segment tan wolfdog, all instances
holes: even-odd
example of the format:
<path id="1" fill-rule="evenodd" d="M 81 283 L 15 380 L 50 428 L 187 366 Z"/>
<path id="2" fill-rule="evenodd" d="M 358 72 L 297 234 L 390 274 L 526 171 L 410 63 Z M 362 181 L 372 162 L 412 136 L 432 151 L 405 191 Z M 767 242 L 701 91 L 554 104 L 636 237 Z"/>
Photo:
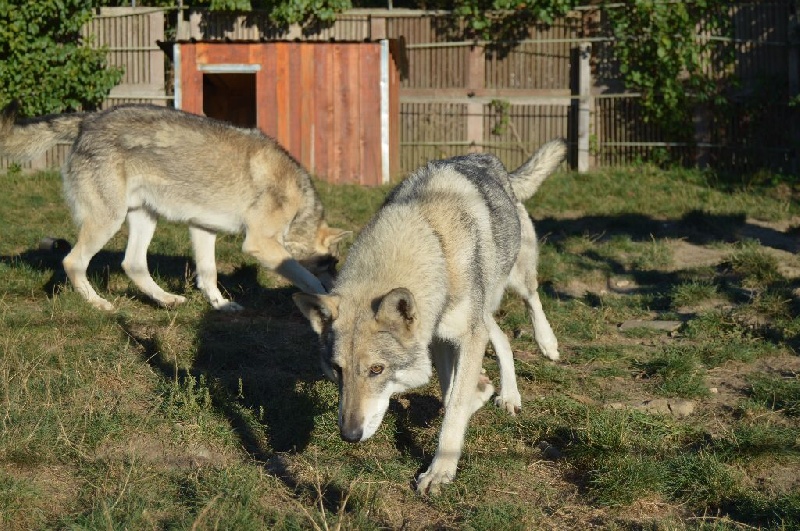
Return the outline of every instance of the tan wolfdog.
<path id="1" fill-rule="evenodd" d="M 323 208 L 307 172 L 275 141 L 259 131 L 239 128 L 222 122 L 165 107 L 142 105 L 126 105 L 95 113 L 53 115 L 15 122 L 15 107 L 7 107 L 0 120 L 0 154 L 22 160 L 33 158 L 58 142 L 72 143 L 71 152 L 62 173 L 65 196 L 79 230 L 76 245 L 62 263 L 75 290 L 100 310 L 113 310 L 112 304 L 98 295 L 87 279 L 86 271 L 91 259 L 121 227 L 127 218 L 129 235 L 122 269 L 146 295 L 164 306 L 185 302 L 185 297 L 166 292 L 153 281 L 145 257 L 159 217 L 188 224 L 197 268 L 197 284 L 216 310 L 238 310 L 242 307 L 224 297 L 218 288 L 215 255 L 216 233 L 246 233 L 242 250 L 254 256 L 264 266 L 279 273 L 302 290 L 311 293 L 325 293 L 324 283 L 330 285 L 336 261 L 332 254 L 333 246 L 346 232 L 328 227 L 324 219 Z"/>
<path id="2" fill-rule="evenodd" d="M 295 294 L 295 301 L 321 338 L 323 369 L 340 386 L 339 421 L 341 438 L 351 442 L 362 441 L 373 435 L 380 425 L 392 395 L 427 383 L 435 365 L 445 408 L 438 448 L 429 469 L 416 479 L 419 493 L 433 493 L 454 478 L 470 416 L 494 394 L 494 386 L 481 372 L 485 348 L 490 339 L 498 356 L 501 389 L 494 403 L 513 414 L 521 407 L 510 343 L 493 318 L 507 285 L 524 297 L 533 322 L 534 336 L 543 354 L 554 361 L 559 358 L 557 341 L 544 314 L 537 290 L 537 240 L 534 227 L 521 201 L 531 197 L 566 154 L 564 142 L 557 140 L 545 144 L 530 160 L 510 175 L 494 155 L 476 154 L 428 163 L 400 184 L 356 239 L 329 295 Z"/>

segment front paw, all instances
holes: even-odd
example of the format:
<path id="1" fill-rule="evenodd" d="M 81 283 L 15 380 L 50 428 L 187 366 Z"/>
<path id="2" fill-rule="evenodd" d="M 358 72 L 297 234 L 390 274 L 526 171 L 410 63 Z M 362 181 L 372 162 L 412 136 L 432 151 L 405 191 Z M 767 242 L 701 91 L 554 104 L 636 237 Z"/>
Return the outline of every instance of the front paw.
<path id="1" fill-rule="evenodd" d="M 168 293 L 157 301 L 164 307 L 169 308 L 173 308 L 181 304 L 185 303 L 187 299 L 183 296 Z"/>
<path id="2" fill-rule="evenodd" d="M 416 490 L 419 495 L 435 495 L 439 493 L 441 486 L 452 482 L 456 473 L 455 467 L 438 467 L 434 461 L 426 472 L 421 473 L 417 478 L 416 483 Z"/>
<path id="3" fill-rule="evenodd" d="M 238 312 L 244 310 L 243 306 L 235 302 L 231 301 L 227 299 L 222 299 L 212 303 L 213 308 L 218 311 L 227 312 Z"/>
<path id="4" fill-rule="evenodd" d="M 496 406 L 505 410 L 512 415 L 515 415 L 521 411 L 521 396 L 519 392 L 505 393 L 502 388 L 499 395 L 495 397 L 494 402 Z"/>
<path id="5" fill-rule="evenodd" d="M 558 361 L 560 358 L 560 354 L 558 350 L 558 345 L 557 341 L 553 338 L 552 340 L 544 342 L 537 342 L 539 348 L 543 355 L 549 359 L 553 361 Z"/>

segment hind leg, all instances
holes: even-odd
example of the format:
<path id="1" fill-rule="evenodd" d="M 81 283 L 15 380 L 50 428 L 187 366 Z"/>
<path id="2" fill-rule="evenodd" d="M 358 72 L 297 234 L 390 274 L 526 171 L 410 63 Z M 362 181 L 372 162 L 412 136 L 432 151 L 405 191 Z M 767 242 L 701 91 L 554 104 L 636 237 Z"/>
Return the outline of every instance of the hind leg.
<path id="1" fill-rule="evenodd" d="M 156 217 L 144 209 L 133 209 L 126 214 L 129 228 L 129 235 L 125 255 L 122 266 L 127 275 L 144 294 L 163 306 L 170 306 L 185 302 L 185 297 L 167 292 L 155 283 L 150 274 L 147 263 L 147 251 L 155 230 L 157 222 Z"/>
<path id="2" fill-rule="evenodd" d="M 551 360 L 558 360 L 560 356 L 558 349 L 558 342 L 545 315 L 538 292 L 537 266 L 538 262 L 538 243 L 533 225 L 523 207 L 519 206 L 522 232 L 521 248 L 516 262 L 510 275 L 508 285 L 524 298 L 533 326 L 535 339 L 542 353 Z"/>
<path id="3" fill-rule="evenodd" d="M 111 303 L 98 295 L 93 288 L 87 278 L 86 273 L 89 264 L 93 256 L 102 249 L 102 248 L 120 228 L 124 220 L 124 212 L 115 219 L 86 219 L 80 224 L 77 242 L 71 251 L 63 260 L 63 265 L 66 273 L 75 290 L 90 303 L 97 308 L 106 311 L 113 311 L 114 307 Z"/>
<path id="4" fill-rule="evenodd" d="M 191 226 L 189 227 L 197 271 L 197 286 L 205 295 L 215 309 L 223 311 L 236 311 L 243 310 L 242 306 L 224 297 L 217 286 L 217 271 L 215 257 L 215 244 L 216 234 L 199 227 Z"/>
<path id="5" fill-rule="evenodd" d="M 505 334 L 500 328 L 492 317 L 488 316 L 485 320 L 489 334 L 490 340 L 494 348 L 498 361 L 500 372 L 500 391 L 494 402 L 497 406 L 502 408 L 512 415 L 518 413 L 521 409 L 521 396 L 518 389 L 515 372 L 513 355 L 510 344 Z"/>
<path id="6" fill-rule="evenodd" d="M 438 339 L 434 339 L 429 347 L 433 363 L 439 380 L 443 404 L 447 403 L 449 399 L 449 393 L 455 367 L 455 353 L 452 345 L 444 341 Z"/>

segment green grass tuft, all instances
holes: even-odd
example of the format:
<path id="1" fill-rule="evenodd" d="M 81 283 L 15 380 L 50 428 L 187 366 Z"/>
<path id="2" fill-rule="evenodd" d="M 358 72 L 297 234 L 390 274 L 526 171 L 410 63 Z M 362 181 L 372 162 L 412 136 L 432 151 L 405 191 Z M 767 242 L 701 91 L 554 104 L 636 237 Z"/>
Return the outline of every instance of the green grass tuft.
<path id="1" fill-rule="evenodd" d="M 733 274 L 741 278 L 742 285 L 747 288 L 756 289 L 763 289 L 770 285 L 784 280 L 778 269 L 778 262 L 774 255 L 768 253 L 755 242 L 751 241 L 744 241 L 730 256 L 728 260 L 730 268 Z"/>
<path id="2" fill-rule="evenodd" d="M 663 396 L 689 398 L 703 397 L 708 395 L 708 390 L 704 379 L 705 371 L 691 348 L 668 348 L 649 361 L 639 364 L 640 368 L 645 376 L 653 381 L 656 393 Z"/>
<path id="3" fill-rule="evenodd" d="M 754 374 L 749 377 L 751 399 L 773 410 L 780 410 L 786 415 L 795 417 L 800 416 L 800 378 L 795 374 L 785 377 L 770 376 L 762 374 Z"/>

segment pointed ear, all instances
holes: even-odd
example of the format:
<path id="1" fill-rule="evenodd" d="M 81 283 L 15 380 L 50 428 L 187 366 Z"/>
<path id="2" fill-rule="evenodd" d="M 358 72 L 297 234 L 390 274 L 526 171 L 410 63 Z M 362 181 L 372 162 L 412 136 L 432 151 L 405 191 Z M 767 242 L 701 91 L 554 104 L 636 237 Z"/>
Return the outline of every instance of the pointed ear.
<path id="1" fill-rule="evenodd" d="M 317 236 L 319 242 L 322 247 L 333 254 L 331 250 L 336 244 L 346 237 L 352 234 L 352 231 L 329 227 L 327 224 L 323 223 L 319 228 Z"/>
<path id="2" fill-rule="evenodd" d="M 296 305 L 309 321 L 312 327 L 317 334 L 321 335 L 325 329 L 338 317 L 338 309 L 340 298 L 334 295 L 319 295 L 299 292 L 292 295 Z"/>
<path id="3" fill-rule="evenodd" d="M 405 288 L 395 288 L 382 298 L 379 304 L 376 314 L 376 321 L 390 330 L 401 335 L 406 336 L 413 332 L 417 322 L 416 310 L 416 306 L 414 298 L 411 292 Z"/>

